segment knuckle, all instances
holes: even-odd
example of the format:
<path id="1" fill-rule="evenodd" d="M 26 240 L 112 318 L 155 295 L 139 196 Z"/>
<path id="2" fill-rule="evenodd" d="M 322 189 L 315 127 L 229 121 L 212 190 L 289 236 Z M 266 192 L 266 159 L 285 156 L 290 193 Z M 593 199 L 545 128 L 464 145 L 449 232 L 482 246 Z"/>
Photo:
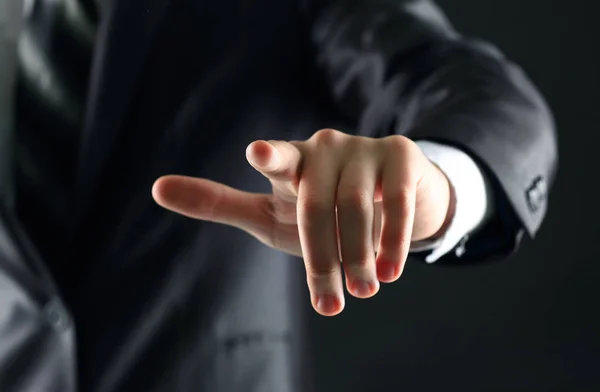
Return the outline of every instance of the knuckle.
<path id="1" fill-rule="evenodd" d="M 344 265 L 353 269 L 361 269 L 359 270 L 370 269 L 373 265 L 373 256 L 368 253 L 365 248 L 353 256 L 352 261 L 345 261 Z"/>
<path id="2" fill-rule="evenodd" d="M 307 275 L 308 279 L 319 281 L 327 280 L 336 278 L 336 277 L 339 272 L 339 267 L 336 262 L 336 264 L 325 264 L 313 263 L 309 261 L 306 261 L 306 267 Z"/>
<path id="3" fill-rule="evenodd" d="M 398 152 L 403 152 L 407 150 L 414 143 L 404 136 L 398 135 L 393 135 L 385 138 L 383 140 L 391 151 Z"/>
<path id="4" fill-rule="evenodd" d="M 316 216 L 324 214 L 333 213 L 333 209 L 323 200 L 316 198 L 307 198 L 298 202 L 297 206 L 299 214 L 309 216 Z"/>
<path id="5" fill-rule="evenodd" d="M 368 193 L 361 189 L 354 188 L 346 191 L 342 191 L 338 197 L 337 203 L 339 208 L 344 209 L 350 209 L 359 211 L 365 213 L 369 211 L 373 208 L 373 198 L 369 197 Z"/>
<path id="6" fill-rule="evenodd" d="M 327 129 L 322 129 L 318 131 L 313 135 L 314 141 L 318 144 L 324 144 L 329 145 L 337 143 L 343 138 L 344 134 L 334 129 L 326 128 Z"/>
<path id="7" fill-rule="evenodd" d="M 404 136 L 398 135 L 392 135 L 394 136 L 389 136 L 383 139 L 382 140 L 385 145 L 384 148 L 388 155 L 394 157 L 400 157 L 402 161 L 409 162 L 413 161 L 418 156 L 423 155 L 419 147 L 416 143 Z"/>
<path id="8" fill-rule="evenodd" d="M 402 210 L 406 209 L 410 207 L 409 203 L 413 196 L 413 192 L 412 187 L 407 186 L 403 187 L 400 187 L 392 192 L 385 195 L 387 201 L 392 203 Z"/>

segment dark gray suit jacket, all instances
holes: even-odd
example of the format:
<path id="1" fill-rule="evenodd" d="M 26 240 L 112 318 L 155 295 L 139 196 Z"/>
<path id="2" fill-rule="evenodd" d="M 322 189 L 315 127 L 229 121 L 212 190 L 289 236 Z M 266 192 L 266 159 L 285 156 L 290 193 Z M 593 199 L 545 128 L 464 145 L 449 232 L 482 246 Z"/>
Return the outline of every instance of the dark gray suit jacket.
<path id="1" fill-rule="evenodd" d="M 557 169 L 557 141 L 548 107 L 522 71 L 490 45 L 458 35 L 431 1 L 341 0 L 282 0 L 226 1 L 166 0 L 125 1 L 109 0 L 102 3 L 103 18 L 98 32 L 78 156 L 76 187 L 63 217 L 67 233 L 45 231 L 43 222 L 21 220 L 19 211 L 28 210 L 15 192 L 12 105 L 14 35 L 0 31 L 0 196 L 0 390 L 4 392 L 139 391 L 279 392 L 307 390 L 309 377 L 306 370 L 300 302 L 306 301 L 300 261 L 267 248 L 237 230 L 178 217 L 157 207 L 150 197 L 151 182 L 162 174 L 177 173 L 208 178 L 250 191 L 269 191 L 268 184 L 244 161 L 244 146 L 256 139 L 305 139 L 320 128 L 329 127 L 376 138 L 396 132 L 417 139 L 437 140 L 464 150 L 483 165 L 494 185 L 498 203 L 495 218 L 478 234 L 466 242 L 463 256 L 447 255 L 440 262 L 458 264 L 504 256 L 513 251 L 523 233 L 534 236 L 545 215 L 548 191 Z"/>

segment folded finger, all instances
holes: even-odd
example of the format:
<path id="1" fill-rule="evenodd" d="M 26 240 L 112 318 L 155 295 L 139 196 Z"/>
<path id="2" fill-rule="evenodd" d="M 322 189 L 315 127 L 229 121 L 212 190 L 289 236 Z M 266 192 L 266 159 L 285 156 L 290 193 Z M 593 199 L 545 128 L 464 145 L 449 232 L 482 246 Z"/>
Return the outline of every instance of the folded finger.
<path id="1" fill-rule="evenodd" d="M 398 157 L 395 162 L 390 162 L 384 168 L 382 176 L 382 223 L 381 234 L 377 258 L 377 273 L 379 281 L 388 283 L 397 280 L 401 274 L 409 252 L 415 213 L 415 203 L 417 186 L 409 167 Z"/>
<path id="2" fill-rule="evenodd" d="M 342 278 L 337 240 L 335 202 L 336 190 L 339 177 L 339 171 L 332 160 L 327 159 L 327 155 L 323 154 L 305 163 L 299 185 L 297 213 L 299 236 L 307 274 L 307 281 L 311 294 L 312 304 L 316 311 L 323 315 L 331 316 L 340 313 L 344 306 Z"/>
<path id="3" fill-rule="evenodd" d="M 379 289 L 375 265 L 375 251 L 373 245 L 374 199 L 375 185 L 377 181 L 377 165 L 373 161 L 356 159 L 345 167 L 338 186 L 337 197 L 337 209 L 342 260 L 346 278 L 346 284 L 349 291 L 356 297 L 365 298 L 373 296 Z"/>

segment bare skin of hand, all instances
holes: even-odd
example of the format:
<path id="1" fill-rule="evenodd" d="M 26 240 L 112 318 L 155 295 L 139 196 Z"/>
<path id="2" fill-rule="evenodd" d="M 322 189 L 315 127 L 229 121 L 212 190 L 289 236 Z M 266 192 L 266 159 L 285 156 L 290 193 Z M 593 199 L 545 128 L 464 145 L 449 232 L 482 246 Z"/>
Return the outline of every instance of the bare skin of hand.
<path id="1" fill-rule="evenodd" d="M 248 146 L 246 153 L 249 163 L 272 183 L 272 194 L 257 194 L 245 192 L 205 179 L 173 175 L 160 177 L 151 189 L 155 201 L 164 208 L 192 218 L 229 225 L 243 230 L 268 246 L 303 258 L 313 306 L 318 313 L 327 316 L 339 314 L 344 309 L 343 268 L 348 292 L 357 298 L 370 298 L 378 292 L 381 282 L 388 283 L 396 281 L 403 271 L 411 242 L 430 238 L 442 231 L 451 214 L 451 188 L 445 174 L 425 157 L 417 145 L 408 138 L 396 135 L 378 139 L 353 136 L 327 128 L 317 132 L 307 141 L 255 141 Z"/>

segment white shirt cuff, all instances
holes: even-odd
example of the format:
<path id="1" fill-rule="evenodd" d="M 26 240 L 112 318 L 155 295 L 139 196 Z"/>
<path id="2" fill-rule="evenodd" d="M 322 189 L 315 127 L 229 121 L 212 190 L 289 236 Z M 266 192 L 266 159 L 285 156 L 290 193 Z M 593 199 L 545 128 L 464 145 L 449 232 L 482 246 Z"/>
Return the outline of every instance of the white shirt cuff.
<path id="1" fill-rule="evenodd" d="M 455 205 L 455 213 L 445 232 L 442 236 L 432 240 L 419 241 L 411 245 L 411 252 L 432 251 L 424 260 L 428 263 L 433 263 L 454 249 L 459 258 L 464 252 L 464 244 L 470 235 L 474 233 L 488 221 L 493 211 L 493 193 L 484 173 L 469 155 L 454 147 L 427 141 L 416 141 L 417 145 L 421 148 L 425 156 L 438 166 L 445 174 L 453 188 Z"/>

